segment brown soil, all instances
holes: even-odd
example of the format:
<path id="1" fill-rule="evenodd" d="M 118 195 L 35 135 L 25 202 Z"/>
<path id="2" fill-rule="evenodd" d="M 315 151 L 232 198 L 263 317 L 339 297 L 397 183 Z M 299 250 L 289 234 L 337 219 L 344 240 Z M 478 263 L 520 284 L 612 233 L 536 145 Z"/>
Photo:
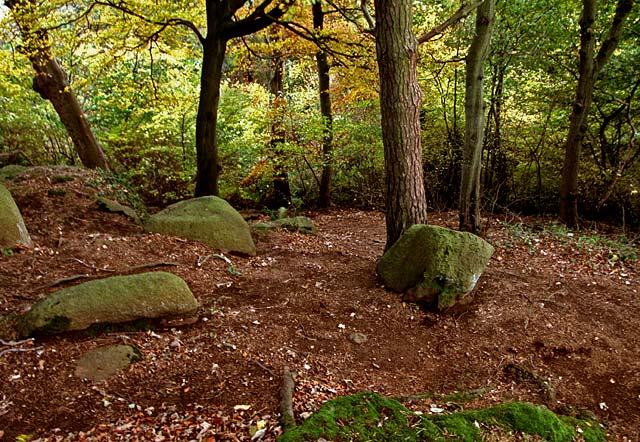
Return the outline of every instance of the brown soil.
<path id="1" fill-rule="evenodd" d="M 36 246 L 0 258 L 0 307 L 5 314 L 24 312 L 34 302 L 65 284 L 51 284 L 75 275 L 104 276 L 129 273 L 133 267 L 148 263 L 172 262 L 177 265 L 157 268 L 170 271 L 185 279 L 201 304 L 199 321 L 179 327 L 169 325 L 146 331 L 117 330 L 94 335 L 77 333 L 0 346 L 0 434 L 8 441 L 23 433 L 52 440 L 246 440 L 262 426 L 267 430 L 262 440 L 273 440 L 281 431 L 278 422 L 279 390 L 285 365 L 296 373 L 295 413 L 301 419 L 332 396 L 368 389 L 396 397 L 430 393 L 436 396 L 412 404 L 427 413 L 432 405 L 449 410 L 520 400 L 543 404 L 560 413 L 597 417 L 613 440 L 640 441 L 640 306 L 638 265 L 601 245 L 612 234 L 590 232 L 593 242 L 550 230 L 550 224 L 540 220 L 489 219 L 485 238 L 497 247 L 491 263 L 469 302 L 439 314 L 403 302 L 397 294 L 385 290 L 375 275 L 376 261 L 383 252 L 385 235 L 383 214 L 346 209 L 309 213 L 319 231 L 317 237 L 281 231 L 257 237 L 258 255 L 250 258 L 227 255 L 233 267 L 200 243 L 146 233 L 124 216 L 100 211 L 90 195 L 106 190 L 87 186 L 97 177 L 86 170 L 34 169 L 19 180 L 6 182 L 21 209 Z M 74 362 L 86 351 L 107 344 L 125 342 L 139 347 L 144 360 L 96 386 L 74 375 Z M 455 213 L 432 213 L 431 223 L 455 227 Z M 354 344 L 348 337 L 357 331 L 369 337 L 366 343 Z M 458 392 L 473 392 L 471 402 L 444 396 Z M 529 223 L 527 229 L 513 225 L 516 221 Z M 59 175 L 72 176 L 74 180 L 61 182 Z"/>

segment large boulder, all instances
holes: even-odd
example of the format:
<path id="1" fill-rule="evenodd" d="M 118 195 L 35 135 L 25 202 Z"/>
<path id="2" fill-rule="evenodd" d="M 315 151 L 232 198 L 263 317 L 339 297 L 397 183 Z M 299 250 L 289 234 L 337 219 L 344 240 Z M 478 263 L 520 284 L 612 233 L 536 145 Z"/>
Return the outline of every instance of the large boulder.
<path id="1" fill-rule="evenodd" d="M 29 311 L 19 320 L 18 329 L 23 336 L 87 329 L 93 325 L 122 323 L 145 319 L 173 319 L 194 317 L 198 308 L 198 303 L 184 280 L 170 273 L 164 272 L 151 272 L 126 276 L 116 276 L 88 282 L 57 291 L 33 305 Z"/>
<path id="2" fill-rule="evenodd" d="M 436 304 L 440 310 L 449 307 L 472 290 L 486 267 L 494 249 L 489 243 L 471 233 L 454 231 L 443 227 L 417 224 L 411 227 L 400 238 L 383 256 L 378 264 L 378 272 L 388 288 L 405 294 L 405 300 L 420 301 Z"/>
<path id="3" fill-rule="evenodd" d="M 247 223 L 241 215 L 223 199 L 213 196 L 206 196 L 179 202 L 170 206 L 149 218 L 145 224 L 145 229 L 150 232 L 176 236 L 188 239 L 198 240 L 214 248 L 249 255 L 256 255 L 256 249 Z"/>
<path id="4" fill-rule="evenodd" d="M 13 198 L 7 188 L 0 184 L 0 249 L 10 248 L 17 245 L 32 246 L 32 241 L 20 212 Z"/>

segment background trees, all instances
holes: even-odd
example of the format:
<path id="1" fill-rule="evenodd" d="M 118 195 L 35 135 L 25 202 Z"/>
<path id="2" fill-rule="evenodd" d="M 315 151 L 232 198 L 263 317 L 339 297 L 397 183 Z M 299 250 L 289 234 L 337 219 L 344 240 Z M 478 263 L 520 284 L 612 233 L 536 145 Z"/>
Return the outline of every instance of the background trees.
<path id="1" fill-rule="evenodd" d="M 283 10 L 278 2 L 255 2 L 251 5 L 228 2 L 224 10 L 209 2 L 114 2 L 111 6 L 127 6 L 127 11 L 75 1 L 74 8 L 59 0 L 38 3 L 44 9 L 36 16 L 51 38 L 51 51 L 56 54 L 99 142 L 119 173 L 129 179 L 150 203 L 161 205 L 196 193 L 219 193 L 241 205 L 260 204 L 273 187 L 276 164 L 271 154 L 271 126 L 276 113 L 269 107 L 267 31 L 241 35 L 274 20 L 287 27 L 281 107 L 277 112 L 283 128 L 278 160 L 287 174 L 293 206 L 312 205 L 320 198 L 325 166 L 332 166 L 331 199 L 334 203 L 384 208 L 384 153 L 378 97 L 385 87 L 378 82 L 374 42 L 364 13 L 351 2 L 331 1 L 286 4 Z M 484 210 L 558 214 L 562 167 L 578 77 L 580 6 L 573 2 L 511 0 L 497 4 L 494 32 L 486 63 L 484 137 L 482 145 L 481 204 Z M 595 78 L 590 116 L 586 121 L 575 190 L 580 212 L 591 218 L 609 218 L 637 225 L 640 208 L 637 131 L 638 125 L 638 45 L 640 28 L 638 8 L 633 7 L 620 28 L 617 48 Z M 475 32 L 475 21 L 464 18 L 418 49 L 416 81 L 422 91 L 417 113 L 421 143 L 421 185 L 430 208 L 456 208 L 459 202 L 465 123 L 465 60 Z M 23 39 L 8 14 L 0 27 L 0 153 L 21 150 L 35 163 L 77 163 L 79 158 L 56 115 L 31 89 L 30 61 L 18 50 Z M 459 2 L 412 2 L 413 12 L 409 22 L 414 33 L 421 36 L 459 11 Z M 617 2 L 596 3 L 595 37 L 604 43 L 614 20 Z M 314 35 L 313 11 L 323 14 L 322 51 L 299 35 Z M 332 99 L 332 151 L 327 153 L 327 116 L 322 117 L 320 97 Z M 324 52 L 330 69 L 330 86 L 320 86 L 317 55 Z M 202 90 L 204 69 L 214 73 L 205 78 L 220 77 L 218 93 L 207 82 Z M 205 64 L 203 39 L 216 55 Z M 219 108 L 215 122 L 212 118 L 217 93 Z"/>

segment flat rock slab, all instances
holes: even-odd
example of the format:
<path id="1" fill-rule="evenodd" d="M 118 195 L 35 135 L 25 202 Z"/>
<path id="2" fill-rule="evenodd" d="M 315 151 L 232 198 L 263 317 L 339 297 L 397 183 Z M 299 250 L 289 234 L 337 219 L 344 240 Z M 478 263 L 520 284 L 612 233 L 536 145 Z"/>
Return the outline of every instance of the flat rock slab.
<path id="1" fill-rule="evenodd" d="M 75 375 L 80 378 L 89 380 L 94 383 L 99 383 L 114 375 L 120 371 L 125 369 L 142 358 L 139 349 L 130 345 L 111 345 L 97 348 L 88 352 L 79 359 L 76 364 Z"/>
<path id="2" fill-rule="evenodd" d="M 197 313 L 198 303 L 185 281 L 171 273 L 163 272 L 150 272 L 126 276 L 116 276 L 84 283 L 57 291 L 38 302 L 18 321 L 18 330 L 24 337 L 36 334 L 49 334 L 86 329 L 97 324 L 116 324 L 145 319 L 157 319 L 161 318 L 174 319 L 192 317 Z"/>
<path id="3" fill-rule="evenodd" d="M 421 301 L 436 304 L 439 309 L 450 307 L 467 294 L 472 291 L 486 267 L 494 249 L 489 243 L 471 233 L 454 231 L 443 227 L 428 225 L 413 225 L 401 237 L 383 256 L 378 265 L 378 272 L 388 288 L 405 294 L 405 299 L 411 301 Z"/>
<path id="4" fill-rule="evenodd" d="M 243 217 L 230 205 L 223 199 L 213 196 L 206 196 L 182 201 L 172 205 L 154 215 L 150 216 L 145 225 L 145 229 L 150 232 L 165 234 L 200 241 L 213 248 L 254 256 L 257 251 L 251 235 L 249 227 Z"/>
<path id="5" fill-rule="evenodd" d="M 10 192 L 4 185 L 0 184 L 0 249 L 10 248 L 17 245 L 32 246 L 32 241 L 28 232 L 21 214 Z"/>

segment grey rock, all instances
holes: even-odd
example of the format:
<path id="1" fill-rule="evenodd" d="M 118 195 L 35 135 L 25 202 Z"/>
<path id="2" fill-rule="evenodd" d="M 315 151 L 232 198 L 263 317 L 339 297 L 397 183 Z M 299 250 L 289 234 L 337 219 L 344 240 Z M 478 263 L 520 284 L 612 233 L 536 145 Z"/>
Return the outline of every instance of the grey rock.
<path id="1" fill-rule="evenodd" d="M 369 340 L 368 339 L 367 335 L 358 332 L 354 332 L 349 335 L 349 339 L 354 343 L 357 344 L 361 344 L 365 343 Z"/>
<path id="2" fill-rule="evenodd" d="M 253 224 L 253 229 L 260 232 L 283 228 L 289 231 L 298 232 L 306 234 L 315 234 L 316 230 L 315 226 L 310 218 L 302 216 L 296 216 L 298 217 L 287 218 L 283 218 L 267 222 L 257 223 Z"/>
<path id="3" fill-rule="evenodd" d="M 223 199 L 213 196 L 206 196 L 182 201 L 172 205 L 158 213 L 149 217 L 145 224 L 145 229 L 150 232 L 176 236 L 188 239 L 198 240 L 211 247 L 253 256 L 257 253 L 248 225 L 241 215 Z"/>
<path id="4" fill-rule="evenodd" d="M 150 272 L 126 276 L 117 276 L 91 281 L 57 291 L 36 303 L 18 322 L 18 329 L 23 336 L 29 336 L 33 334 L 51 334 L 60 332 L 86 329 L 93 325 L 122 323 L 145 319 L 170 319 L 191 317 L 197 313 L 198 303 L 185 281 L 169 272 Z"/>
<path id="5" fill-rule="evenodd" d="M 28 232 L 21 214 L 10 192 L 4 185 L 0 184 L 0 249 L 15 247 L 17 245 L 32 246 L 32 241 Z"/>
<path id="6" fill-rule="evenodd" d="M 99 383 L 114 375 L 120 371 L 127 368 L 134 363 L 141 359 L 141 354 L 138 348 L 130 345 L 112 345 L 98 348 L 88 352 L 79 359 L 76 364 L 75 375 L 80 378 L 89 380 L 94 383 Z"/>

